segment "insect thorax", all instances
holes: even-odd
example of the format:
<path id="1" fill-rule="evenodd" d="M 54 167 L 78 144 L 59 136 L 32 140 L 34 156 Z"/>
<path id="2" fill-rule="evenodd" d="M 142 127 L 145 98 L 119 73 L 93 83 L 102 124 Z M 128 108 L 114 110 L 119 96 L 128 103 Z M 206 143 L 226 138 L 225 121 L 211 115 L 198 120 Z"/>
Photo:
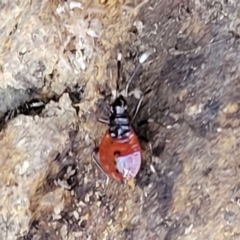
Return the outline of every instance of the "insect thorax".
<path id="1" fill-rule="evenodd" d="M 115 100 L 111 106 L 111 115 L 109 119 L 110 120 L 109 127 L 109 132 L 111 136 L 111 137 L 121 139 L 128 137 L 130 133 L 131 128 L 130 125 L 127 110 L 127 103 L 123 96 L 121 94 L 119 97 L 115 99 Z"/>

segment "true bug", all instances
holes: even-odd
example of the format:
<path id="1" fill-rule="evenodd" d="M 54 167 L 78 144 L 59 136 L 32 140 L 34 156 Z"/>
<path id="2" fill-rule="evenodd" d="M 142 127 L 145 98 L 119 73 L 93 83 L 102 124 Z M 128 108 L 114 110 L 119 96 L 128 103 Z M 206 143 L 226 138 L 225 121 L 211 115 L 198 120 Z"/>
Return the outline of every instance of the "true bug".
<path id="1" fill-rule="evenodd" d="M 148 90 L 140 99 L 136 107 L 135 111 L 134 116 L 130 119 L 127 108 L 127 102 L 123 95 L 118 95 L 110 106 L 110 114 L 109 119 L 99 119 L 97 120 L 103 123 L 108 124 L 108 129 L 103 137 L 97 150 L 93 152 L 92 158 L 98 166 L 104 173 L 118 181 L 129 180 L 135 177 L 138 173 L 140 169 L 142 160 L 142 156 L 140 144 L 137 136 L 132 127 L 132 124 L 136 117 L 138 113 L 144 97 L 151 90 Z M 128 89 L 131 82 L 138 70 L 142 63 L 146 61 L 149 56 L 150 56 L 151 52 L 150 51 L 143 54 L 139 59 L 139 63 L 131 77 L 126 85 L 125 94 L 128 95 Z M 121 60 L 118 58 L 118 80 L 120 77 L 120 71 L 121 73 L 120 64 Z M 117 84 L 117 94 L 118 92 L 118 82 Z M 99 161 L 97 159 L 97 152 Z"/>

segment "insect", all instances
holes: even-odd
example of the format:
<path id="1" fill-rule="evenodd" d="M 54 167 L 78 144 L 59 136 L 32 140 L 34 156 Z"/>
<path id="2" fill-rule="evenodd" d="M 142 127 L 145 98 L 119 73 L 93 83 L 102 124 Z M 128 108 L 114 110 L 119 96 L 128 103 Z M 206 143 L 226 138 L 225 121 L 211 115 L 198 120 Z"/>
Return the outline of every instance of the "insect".
<path id="1" fill-rule="evenodd" d="M 37 99 L 33 99 L 30 101 L 26 102 L 22 105 L 21 105 L 17 108 L 13 110 L 8 110 L 10 111 L 6 112 L 4 117 L 5 117 L 4 121 L 6 122 L 12 119 L 18 115 L 18 114 L 31 115 L 38 114 L 44 109 L 45 105 L 41 100 Z"/>
<path id="2" fill-rule="evenodd" d="M 151 90 L 149 90 L 141 97 L 136 107 L 134 115 L 131 120 L 128 113 L 128 112 L 126 99 L 121 95 L 117 96 L 113 102 L 110 106 L 110 115 L 108 120 L 102 119 L 98 119 L 99 121 L 108 125 L 108 129 L 101 140 L 100 144 L 97 150 L 93 152 L 93 159 L 100 169 L 108 176 L 113 178 L 118 181 L 129 180 L 135 177 L 138 173 L 140 169 L 142 160 L 142 154 L 140 144 L 137 136 L 133 129 L 132 124 L 136 117 L 139 110 L 144 97 Z M 142 63 L 150 56 L 151 52 L 147 52 L 142 55 L 139 59 L 139 63 L 131 77 L 128 82 L 126 86 L 125 93 L 127 96 L 129 86 L 132 80 L 133 79 Z M 120 59 L 118 59 L 118 80 L 120 75 Z M 98 162 L 96 155 L 98 151 Z M 118 89 L 118 83 L 117 85 L 117 91 Z"/>

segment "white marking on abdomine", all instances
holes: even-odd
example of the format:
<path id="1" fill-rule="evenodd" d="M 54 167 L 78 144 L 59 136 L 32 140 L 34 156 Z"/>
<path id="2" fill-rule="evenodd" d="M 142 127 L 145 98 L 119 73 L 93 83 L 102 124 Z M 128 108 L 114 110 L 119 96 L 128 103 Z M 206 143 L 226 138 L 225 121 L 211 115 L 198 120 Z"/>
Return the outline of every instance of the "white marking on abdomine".
<path id="1" fill-rule="evenodd" d="M 111 132 L 110 136 L 112 137 L 116 137 L 115 133 Z"/>
<path id="2" fill-rule="evenodd" d="M 141 164 L 141 155 L 140 151 L 137 151 L 133 153 L 128 155 L 118 157 L 117 160 L 117 168 L 119 172 L 123 174 L 124 178 L 131 178 L 136 176 L 139 171 Z"/>
<path id="3" fill-rule="evenodd" d="M 128 138 L 131 134 L 131 132 L 127 132 L 126 135 Z M 131 137 L 130 136 L 130 138 L 131 138 Z"/>
<path id="4" fill-rule="evenodd" d="M 129 137 L 131 140 L 134 136 L 135 135 L 129 132 Z"/>

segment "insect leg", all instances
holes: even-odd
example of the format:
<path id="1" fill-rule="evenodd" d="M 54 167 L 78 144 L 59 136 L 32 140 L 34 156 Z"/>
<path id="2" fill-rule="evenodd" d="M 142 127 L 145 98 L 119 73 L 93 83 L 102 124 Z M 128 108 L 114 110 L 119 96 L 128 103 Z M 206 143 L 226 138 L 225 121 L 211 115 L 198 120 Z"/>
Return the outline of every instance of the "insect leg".
<path id="1" fill-rule="evenodd" d="M 144 98 L 146 94 L 147 94 L 152 91 L 152 89 L 148 89 L 139 100 L 135 110 L 134 112 L 134 116 L 132 117 L 131 124 L 133 123 L 136 117 L 139 112 L 139 110 L 143 101 Z"/>
<path id="2" fill-rule="evenodd" d="M 93 161 L 97 166 L 104 174 L 108 179 L 108 176 L 101 166 L 98 160 L 96 155 L 98 151 L 98 149 L 94 149 L 94 151 L 92 153 L 92 159 Z"/>
<path id="3" fill-rule="evenodd" d="M 142 64 L 138 64 L 132 75 L 128 81 L 126 87 L 125 91 L 126 93 L 126 97 L 128 95 L 128 91 L 130 84 L 135 76 L 141 65 Z"/>
<path id="4" fill-rule="evenodd" d="M 109 120 L 101 118 L 99 118 L 98 121 L 104 124 L 110 125 L 109 124 Z"/>
<path id="5" fill-rule="evenodd" d="M 148 143 L 149 147 L 151 160 L 149 161 L 151 162 L 150 165 L 150 169 L 155 175 L 156 173 L 156 175 L 159 179 L 159 175 L 154 166 L 152 163 L 153 150 L 152 145 L 150 142 Z"/>
<path id="6" fill-rule="evenodd" d="M 148 143 L 149 149 L 151 156 L 152 159 L 153 152 L 152 145 L 149 141 Z"/>
<path id="7" fill-rule="evenodd" d="M 133 123 L 136 117 L 139 112 L 139 110 L 141 106 L 142 102 L 144 98 L 144 94 L 140 99 L 138 103 L 134 112 L 134 115 L 131 120 L 131 125 Z"/>

